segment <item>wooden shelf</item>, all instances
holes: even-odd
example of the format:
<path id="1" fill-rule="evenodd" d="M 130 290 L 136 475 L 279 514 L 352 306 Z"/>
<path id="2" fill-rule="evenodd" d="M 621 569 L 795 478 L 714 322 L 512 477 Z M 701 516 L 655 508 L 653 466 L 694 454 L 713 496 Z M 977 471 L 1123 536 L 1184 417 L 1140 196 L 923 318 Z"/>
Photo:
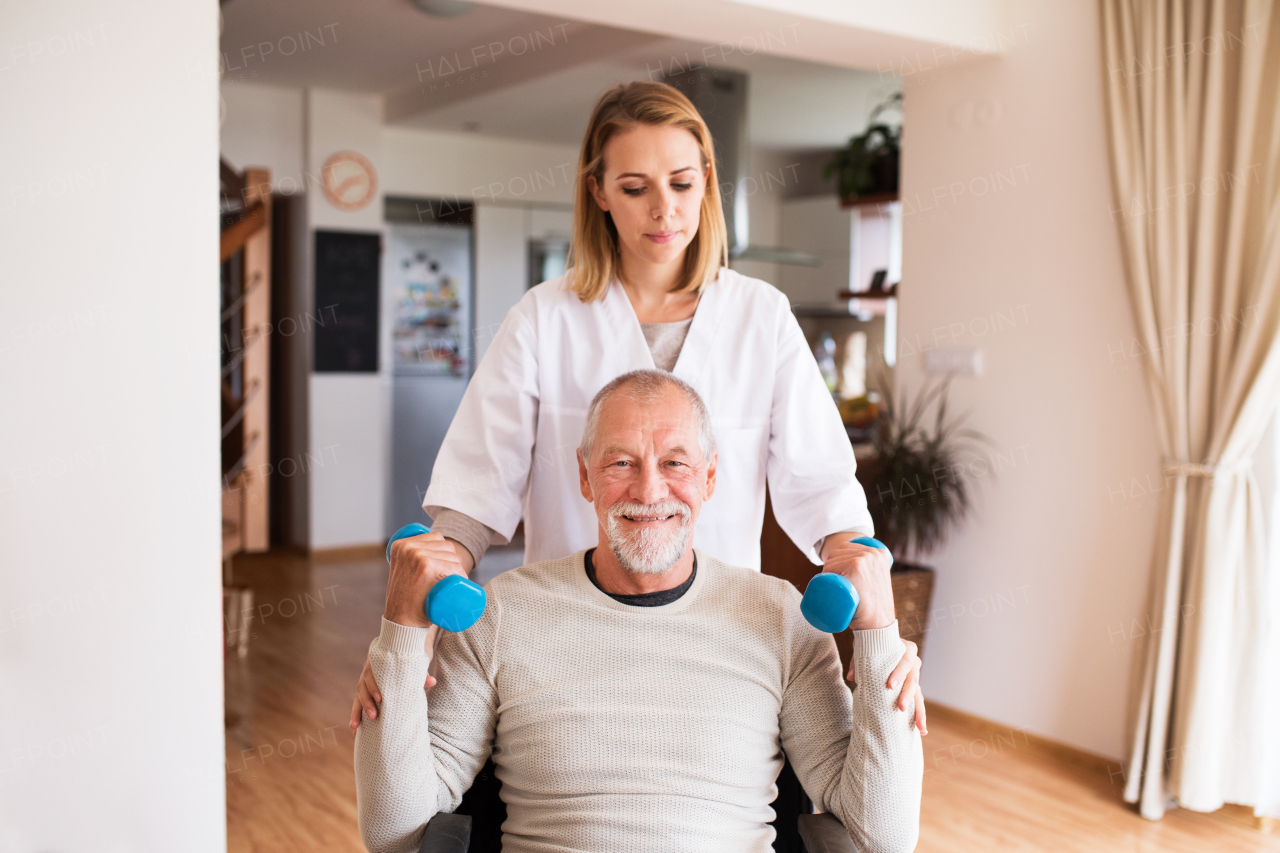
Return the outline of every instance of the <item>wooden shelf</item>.
<path id="1" fill-rule="evenodd" d="M 877 294 L 878 295 L 861 296 L 833 303 L 799 304 L 793 306 L 793 313 L 797 318 L 810 319 L 832 319 L 839 318 L 865 322 L 864 317 L 868 315 L 875 317 L 883 317 L 887 314 L 890 300 L 896 297 Z"/>
<path id="2" fill-rule="evenodd" d="M 900 197 L 899 193 L 895 192 L 889 193 L 880 193 L 848 197 L 841 197 L 840 204 L 842 208 L 849 208 L 890 203 L 899 201 Z"/>

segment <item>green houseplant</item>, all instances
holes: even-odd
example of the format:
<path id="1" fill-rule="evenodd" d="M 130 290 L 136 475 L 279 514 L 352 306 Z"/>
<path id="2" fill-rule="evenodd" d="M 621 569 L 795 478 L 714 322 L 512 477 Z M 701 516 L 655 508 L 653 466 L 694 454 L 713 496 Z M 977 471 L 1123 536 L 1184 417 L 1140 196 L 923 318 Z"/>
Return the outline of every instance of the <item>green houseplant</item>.
<path id="1" fill-rule="evenodd" d="M 971 510 L 974 475 L 968 463 L 982 444 L 990 443 L 980 432 L 963 427 L 964 418 L 950 417 L 948 411 L 949 380 L 941 380 L 927 384 L 913 401 L 905 393 L 898 396 L 886 384 L 882 387 L 881 413 L 874 439 L 875 456 L 873 486 L 868 498 L 878 535 L 894 553 L 915 557 L 934 551 Z M 931 404 L 935 407 L 933 418 L 925 417 Z"/>
<path id="2" fill-rule="evenodd" d="M 901 635 L 916 642 L 923 648 L 935 572 L 932 568 L 909 562 L 934 551 L 971 511 L 976 473 L 973 465 L 981 445 L 991 443 L 983 434 L 963 426 L 965 418 L 948 414 L 949 379 L 927 383 L 914 400 L 905 394 L 895 395 L 888 382 L 882 382 L 880 415 L 874 440 L 874 459 L 860 472 L 877 536 L 895 556 L 892 582 Z M 985 465 L 980 471 L 984 475 L 990 470 Z"/>
<path id="3" fill-rule="evenodd" d="M 899 188 L 899 166 L 902 125 L 895 126 L 877 121 L 881 113 L 888 109 L 901 107 L 903 93 L 899 92 L 889 97 L 874 109 L 868 119 L 868 127 L 862 134 L 851 137 L 846 146 L 838 150 L 831 161 L 825 165 L 822 173 L 824 181 L 836 174 L 838 193 L 842 199 L 848 201 L 868 196 L 881 196 L 897 193 Z"/>

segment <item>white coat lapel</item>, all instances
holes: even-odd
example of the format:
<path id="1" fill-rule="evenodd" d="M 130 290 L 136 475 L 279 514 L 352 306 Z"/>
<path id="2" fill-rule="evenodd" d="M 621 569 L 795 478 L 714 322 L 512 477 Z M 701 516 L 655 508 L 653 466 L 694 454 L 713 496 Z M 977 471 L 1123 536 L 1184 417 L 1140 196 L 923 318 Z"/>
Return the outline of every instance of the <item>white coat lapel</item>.
<path id="1" fill-rule="evenodd" d="M 608 286 L 601 305 L 606 323 L 607 345 L 616 347 L 617 359 L 622 368 L 616 375 L 638 369 L 654 369 L 655 365 L 650 351 L 631 303 L 620 283 L 616 279 Z M 602 364 L 613 360 L 602 354 Z"/>
<path id="2" fill-rule="evenodd" d="M 720 327 L 728 296 L 725 292 L 728 286 L 726 270 L 721 269 L 716 279 L 704 287 L 688 333 L 672 372 L 676 376 L 697 388 L 706 387 L 702 384 L 710 365 L 713 344 Z"/>

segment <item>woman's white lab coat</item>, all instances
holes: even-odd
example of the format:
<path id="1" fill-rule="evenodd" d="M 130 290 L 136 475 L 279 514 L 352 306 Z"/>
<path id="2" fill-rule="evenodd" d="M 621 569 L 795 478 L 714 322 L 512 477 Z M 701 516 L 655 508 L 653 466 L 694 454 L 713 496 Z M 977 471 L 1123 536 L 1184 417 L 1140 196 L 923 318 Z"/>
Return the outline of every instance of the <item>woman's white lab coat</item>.
<path id="1" fill-rule="evenodd" d="M 612 283 L 603 299 L 585 304 L 557 278 L 533 287 L 510 312 L 478 366 L 439 452 L 423 507 L 433 518 L 442 506 L 467 514 L 508 540 L 524 514 L 526 563 L 560 557 L 597 545 L 597 521 L 592 506 L 580 494 L 576 456 L 589 403 L 598 390 L 619 374 L 655 365 L 630 302 L 619 282 Z M 816 563 L 819 541 L 830 533 L 847 530 L 873 532 L 865 496 L 854 475 L 855 459 L 835 406 L 785 296 L 768 283 L 725 270 L 705 288 L 673 372 L 700 392 L 711 414 L 719 453 L 716 492 L 703 506 L 693 544 L 731 564 L 758 569 L 767 477 L 774 515 L 784 531 Z"/>

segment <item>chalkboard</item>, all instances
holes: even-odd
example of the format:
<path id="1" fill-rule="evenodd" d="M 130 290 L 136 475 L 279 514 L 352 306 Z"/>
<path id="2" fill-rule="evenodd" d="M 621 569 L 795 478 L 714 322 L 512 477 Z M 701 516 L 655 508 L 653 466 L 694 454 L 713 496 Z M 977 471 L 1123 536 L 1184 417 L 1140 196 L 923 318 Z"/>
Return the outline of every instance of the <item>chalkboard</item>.
<path id="1" fill-rule="evenodd" d="M 379 291 L 381 236 L 377 234 L 316 230 L 315 235 L 315 273 L 314 372 L 378 372 Z"/>

